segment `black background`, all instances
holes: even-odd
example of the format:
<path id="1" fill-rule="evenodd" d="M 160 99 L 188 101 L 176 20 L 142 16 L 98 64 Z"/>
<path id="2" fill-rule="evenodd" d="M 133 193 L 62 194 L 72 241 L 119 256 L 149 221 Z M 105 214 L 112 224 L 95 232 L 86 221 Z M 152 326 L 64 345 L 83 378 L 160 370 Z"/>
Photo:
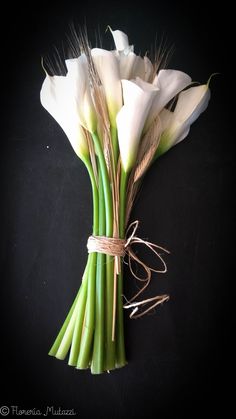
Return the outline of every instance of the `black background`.
<path id="1" fill-rule="evenodd" d="M 230 47 L 230 18 L 232 11 L 225 2 L 219 10 L 214 4 L 160 2 L 136 4 L 112 1 L 108 3 L 74 2 L 61 3 L 22 3 L 18 6 L 9 4 L 2 18 L 2 28 L 6 19 L 7 29 L 2 30 L 2 112 L 4 127 L 1 140 L 2 259 L 1 292 L 1 405 L 17 405 L 22 409 L 54 407 L 74 409 L 81 418 L 95 417 L 99 418 L 144 417 L 149 418 L 178 416 L 189 418 L 206 413 L 224 412 L 223 418 L 232 401 L 229 380 L 233 364 L 230 298 L 233 277 L 229 269 L 233 253 L 233 184 L 232 173 L 234 153 L 230 111 L 229 86 L 226 79 L 232 53 Z M 63 362 L 48 357 L 47 353 L 66 314 L 79 285 L 86 259 L 86 239 L 90 233 L 92 220 L 90 188 L 85 169 L 75 155 L 60 128 L 40 105 L 39 93 L 44 76 L 40 63 L 40 56 L 50 53 L 53 44 L 59 48 L 72 20 L 82 25 L 86 22 L 90 39 L 99 26 L 106 47 L 112 47 L 111 36 L 104 34 L 107 25 L 124 30 L 136 47 L 136 52 L 145 52 L 155 40 L 167 39 L 167 43 L 175 48 L 169 67 L 186 71 L 194 79 L 204 83 L 213 72 L 220 72 L 211 82 L 212 97 L 208 109 L 194 125 L 188 138 L 160 159 L 147 175 L 132 217 L 141 221 L 139 235 L 167 247 L 172 253 L 167 259 L 169 272 L 163 277 L 154 277 L 150 293 L 168 292 L 172 299 L 153 314 L 137 321 L 125 319 L 128 364 L 125 368 L 100 376 L 92 376 L 89 371 L 76 371 Z M 134 290 L 132 280 L 127 272 L 126 290 L 127 296 Z M 140 250 L 148 262 L 151 257 Z"/>

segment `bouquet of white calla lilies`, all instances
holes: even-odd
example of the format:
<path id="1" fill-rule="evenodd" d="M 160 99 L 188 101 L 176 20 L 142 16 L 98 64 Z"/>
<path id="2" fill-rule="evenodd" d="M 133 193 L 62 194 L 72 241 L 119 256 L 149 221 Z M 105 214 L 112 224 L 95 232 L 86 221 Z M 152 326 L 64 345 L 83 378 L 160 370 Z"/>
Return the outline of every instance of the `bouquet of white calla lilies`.
<path id="1" fill-rule="evenodd" d="M 127 35 L 121 31 L 109 28 L 114 39 L 115 49 L 110 51 L 99 48 L 90 48 L 84 36 L 81 41 L 79 56 L 65 60 L 66 75 L 46 75 L 40 94 L 41 103 L 63 129 L 77 155 L 85 164 L 91 181 L 93 200 L 93 231 L 88 240 L 88 258 L 80 288 L 64 323 L 49 353 L 59 359 L 64 359 L 69 354 L 68 364 L 79 369 L 90 368 L 93 375 L 124 366 L 126 362 L 124 338 L 123 308 L 132 308 L 131 318 L 139 317 L 168 299 L 167 295 L 140 300 L 142 293 L 150 282 L 153 269 L 140 260 L 132 249 L 132 244 L 137 242 L 148 246 L 156 255 L 164 267 L 154 272 L 166 273 L 166 264 L 159 251 L 169 253 L 164 248 L 138 238 L 136 234 L 138 222 L 128 224 L 134 200 L 145 173 L 157 158 L 186 137 L 192 124 L 207 107 L 210 97 L 209 84 L 193 86 L 191 78 L 185 72 L 169 69 L 154 70 L 160 67 L 160 63 L 151 61 L 148 57 L 136 55 Z M 142 266 L 147 274 L 144 285 L 137 294 L 124 303 L 123 298 L 123 269 L 122 260 L 128 254 L 129 266 L 136 279 L 141 279 L 133 272 L 131 260 L 134 260 Z"/>

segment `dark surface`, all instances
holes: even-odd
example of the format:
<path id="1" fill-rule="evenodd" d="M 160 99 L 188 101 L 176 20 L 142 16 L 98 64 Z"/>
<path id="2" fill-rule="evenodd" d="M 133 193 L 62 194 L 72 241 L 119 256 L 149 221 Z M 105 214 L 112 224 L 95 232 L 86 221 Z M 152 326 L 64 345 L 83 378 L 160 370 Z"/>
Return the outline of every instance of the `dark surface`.
<path id="1" fill-rule="evenodd" d="M 2 88 L 6 94 L 4 100 L 4 131 L 1 148 L 2 247 L 1 252 L 2 271 L 1 280 L 1 405 L 18 405 L 20 409 L 40 408 L 44 411 L 49 406 L 74 409 L 80 418 L 184 417 L 189 418 L 203 413 L 226 412 L 231 402 L 229 378 L 232 365 L 230 296 L 232 277 L 229 268 L 233 247 L 233 208 L 232 204 L 233 186 L 232 172 L 234 155 L 233 138 L 230 134 L 229 99 L 227 95 L 225 48 L 230 36 L 220 26 L 230 15 L 230 10 L 224 4 L 224 10 L 211 15 L 211 6 L 195 4 L 192 12 L 183 3 L 181 7 L 165 2 L 140 8 L 129 3 L 122 6 L 120 2 L 79 4 L 50 7 L 36 3 L 23 7 L 22 1 L 20 7 L 9 8 L 4 14 L 9 22 L 9 34 L 3 38 Z M 168 272 L 164 277 L 154 278 L 151 293 L 166 292 L 170 294 L 171 300 L 152 315 L 136 321 L 126 319 L 127 367 L 101 376 L 93 376 L 87 371 L 76 371 L 63 362 L 48 357 L 47 352 L 67 312 L 79 285 L 86 258 L 86 241 L 91 229 L 92 213 L 89 182 L 85 170 L 74 154 L 61 129 L 40 105 L 39 94 L 44 75 L 40 65 L 40 56 L 49 52 L 54 43 L 60 48 L 60 41 L 64 39 L 72 17 L 80 24 L 87 22 L 89 33 L 93 34 L 99 24 L 102 34 L 107 25 L 127 31 L 136 51 L 148 49 L 156 35 L 159 41 L 163 34 L 175 51 L 170 66 L 188 72 L 194 79 L 204 83 L 213 72 L 221 72 L 211 81 L 212 98 L 208 109 L 194 125 L 188 138 L 158 161 L 147 175 L 132 217 L 141 221 L 139 235 L 165 246 L 172 252 L 168 260 Z M 104 38 L 107 48 L 113 44 L 108 33 Z M 125 284 L 128 295 L 132 288 L 132 278 Z"/>

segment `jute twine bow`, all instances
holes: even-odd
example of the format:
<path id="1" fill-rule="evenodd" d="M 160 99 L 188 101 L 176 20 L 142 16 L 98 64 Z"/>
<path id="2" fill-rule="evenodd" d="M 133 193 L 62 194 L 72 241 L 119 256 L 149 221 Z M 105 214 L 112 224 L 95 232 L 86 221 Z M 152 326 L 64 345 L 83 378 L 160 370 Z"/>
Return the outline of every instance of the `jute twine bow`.
<path id="1" fill-rule="evenodd" d="M 90 236 L 87 243 L 88 253 L 97 252 L 107 254 L 115 257 L 115 269 L 114 273 L 115 285 L 116 283 L 116 277 L 120 272 L 120 258 L 126 255 L 128 256 L 128 262 L 129 268 L 133 276 L 139 281 L 143 283 L 143 285 L 135 295 L 129 300 L 124 296 L 126 302 L 123 307 L 126 309 L 133 308 L 129 318 L 138 318 L 143 316 L 162 303 L 169 300 L 169 295 L 165 294 L 156 296 L 139 301 L 134 301 L 138 297 L 139 297 L 150 284 L 152 277 L 152 272 L 161 273 L 167 273 L 167 266 L 163 258 L 159 252 L 170 253 L 168 250 L 158 245 L 143 239 L 135 235 L 139 225 L 139 221 L 137 220 L 130 224 L 127 230 L 125 239 L 115 238 L 111 238 L 104 236 Z M 164 267 L 161 269 L 154 269 L 143 262 L 135 253 L 131 247 L 136 244 L 146 245 L 158 258 Z M 146 273 L 145 277 L 138 276 L 134 271 L 132 266 L 132 262 L 135 262 L 143 268 Z M 116 289 L 114 292 L 113 317 L 113 329 L 112 338 L 114 341 L 115 329 L 115 316 L 116 306 L 114 309 L 116 298 Z"/>

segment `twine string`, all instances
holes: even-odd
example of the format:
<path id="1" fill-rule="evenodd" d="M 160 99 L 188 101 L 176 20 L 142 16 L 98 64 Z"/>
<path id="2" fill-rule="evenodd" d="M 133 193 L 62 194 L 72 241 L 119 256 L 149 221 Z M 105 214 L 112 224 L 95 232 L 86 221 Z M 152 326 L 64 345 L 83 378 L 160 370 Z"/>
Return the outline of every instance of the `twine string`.
<path id="1" fill-rule="evenodd" d="M 135 235 L 139 225 L 139 221 L 137 220 L 130 224 L 127 230 L 125 239 L 115 238 L 111 238 L 104 236 L 90 236 L 87 244 L 88 252 L 98 252 L 114 256 L 116 260 L 127 255 L 129 268 L 132 274 L 138 281 L 143 283 L 142 287 L 129 300 L 124 296 L 126 302 L 123 307 L 127 309 L 133 308 L 129 317 L 134 319 L 141 317 L 149 312 L 162 303 L 169 300 L 169 295 L 165 294 L 156 296 L 139 301 L 135 301 L 145 290 L 150 284 L 152 277 L 152 272 L 160 273 L 162 274 L 167 272 L 167 265 L 160 253 L 161 251 L 167 254 L 171 253 L 166 249 L 156 244 L 142 239 Z M 132 248 L 132 245 L 145 245 L 148 248 L 155 254 L 162 264 L 162 269 L 156 269 L 149 266 L 138 257 Z M 135 262 L 142 267 L 146 274 L 146 277 L 141 277 L 135 273 L 132 266 L 134 261 Z M 116 275 L 120 274 L 120 263 L 115 263 L 116 267 L 114 280 L 116 280 Z M 114 338 L 114 329 L 111 337 Z"/>

